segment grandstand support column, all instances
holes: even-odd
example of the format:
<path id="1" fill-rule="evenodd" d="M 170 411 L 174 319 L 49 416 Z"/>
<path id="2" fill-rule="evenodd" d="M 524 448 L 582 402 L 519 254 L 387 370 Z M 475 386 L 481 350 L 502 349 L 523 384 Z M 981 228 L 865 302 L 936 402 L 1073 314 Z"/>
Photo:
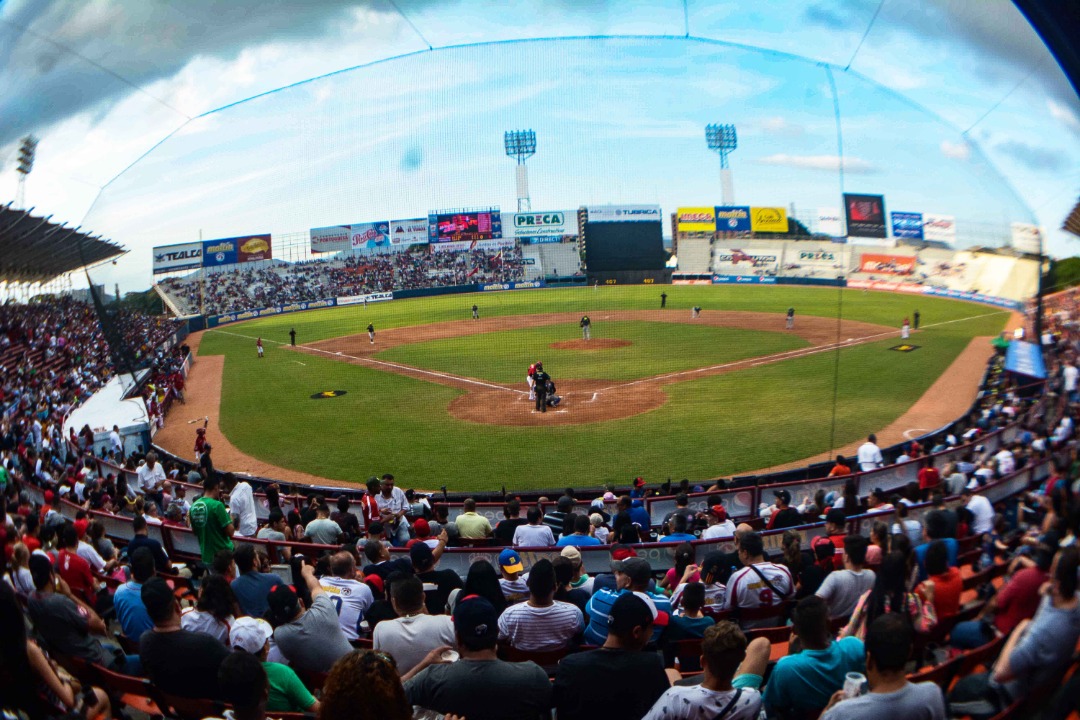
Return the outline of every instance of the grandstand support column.
<path id="1" fill-rule="evenodd" d="M 531 202 L 529 194 L 527 167 L 523 162 L 516 166 L 517 207 L 518 212 L 531 212 Z"/>
<path id="2" fill-rule="evenodd" d="M 720 170 L 720 174 L 722 195 L 722 201 L 725 206 L 731 206 L 735 204 L 735 199 L 733 179 L 733 174 L 731 168 L 725 167 Z"/>

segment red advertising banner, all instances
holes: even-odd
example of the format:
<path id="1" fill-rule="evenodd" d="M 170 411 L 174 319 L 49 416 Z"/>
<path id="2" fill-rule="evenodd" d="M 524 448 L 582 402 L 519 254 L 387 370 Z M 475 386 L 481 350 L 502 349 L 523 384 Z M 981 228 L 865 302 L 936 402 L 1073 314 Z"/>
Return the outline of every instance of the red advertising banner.
<path id="1" fill-rule="evenodd" d="M 238 247 L 238 262 L 243 263 L 266 260 L 270 260 L 272 256 L 272 241 L 270 233 L 261 235 L 251 236 L 237 239 Z"/>
<path id="2" fill-rule="evenodd" d="M 916 257 L 908 256 L 877 254 L 864 254 L 860 256 L 860 272 L 896 275 L 909 275 L 914 272 L 916 264 Z"/>

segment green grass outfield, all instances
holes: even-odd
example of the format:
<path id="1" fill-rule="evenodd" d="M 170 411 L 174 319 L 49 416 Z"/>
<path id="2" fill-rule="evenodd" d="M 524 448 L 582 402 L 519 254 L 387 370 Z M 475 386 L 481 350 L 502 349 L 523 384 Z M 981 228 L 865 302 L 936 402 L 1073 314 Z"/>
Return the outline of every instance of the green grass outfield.
<path id="1" fill-rule="evenodd" d="M 322 310 L 256 320 L 206 332 L 199 353 L 226 355 L 220 428 L 239 449 L 274 464 L 330 478 L 358 482 L 373 474 L 393 472 L 405 487 L 435 488 L 444 484 L 453 490 L 588 486 L 644 475 L 650 481 L 736 474 L 807 457 L 829 449 L 836 375 L 836 443 L 842 446 L 899 418 L 930 386 L 975 336 L 991 336 L 1002 330 L 1008 313 L 986 306 L 931 297 L 820 288 L 712 286 L 623 286 L 455 295 Z M 594 336 L 632 339 L 630 347 L 588 353 L 543 349 L 551 342 L 579 337 L 575 323 L 400 346 L 378 356 L 502 382 L 518 382 L 538 346 L 558 378 L 622 379 L 764 355 L 805 345 L 792 335 L 679 324 L 595 321 L 604 310 L 658 309 L 660 291 L 666 291 L 671 309 L 740 310 L 782 313 L 794 305 L 798 314 L 836 318 L 841 301 L 845 318 L 895 327 L 918 308 L 924 329 L 912 340 L 921 349 L 908 353 L 891 351 L 899 336 L 845 349 L 839 353 L 828 352 L 663 387 L 670 400 L 657 410 L 633 417 L 586 425 L 542 427 L 498 427 L 457 421 L 445 410 L 459 390 L 326 358 L 278 350 L 294 327 L 300 344 L 362 332 L 370 321 L 377 330 L 466 319 L 474 301 L 483 317 L 556 312 L 589 313 L 594 319 Z M 308 396 L 321 390 L 348 390 L 344 397 L 315 401 Z M 263 336 L 267 358 L 257 361 L 252 337 Z"/>

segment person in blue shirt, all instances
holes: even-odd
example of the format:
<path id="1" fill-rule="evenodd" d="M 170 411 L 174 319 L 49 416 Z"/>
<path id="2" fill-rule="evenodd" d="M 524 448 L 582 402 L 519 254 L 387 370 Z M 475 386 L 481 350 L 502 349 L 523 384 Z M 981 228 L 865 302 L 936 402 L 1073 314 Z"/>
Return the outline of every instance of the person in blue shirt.
<path id="1" fill-rule="evenodd" d="M 590 535 L 592 527 L 588 517 L 581 514 L 572 513 L 564 520 L 564 527 L 569 530 L 572 526 L 573 532 L 569 534 L 563 534 L 557 542 L 557 547 L 574 546 L 597 546 L 602 545 L 601 541 Z"/>
<path id="2" fill-rule="evenodd" d="M 644 501 L 640 499 L 635 499 L 631 501 L 630 518 L 632 523 L 638 526 L 640 532 L 643 537 L 647 537 L 651 528 L 651 517 L 644 505 Z"/>
<path id="3" fill-rule="evenodd" d="M 660 539 L 661 542 L 691 542 L 700 539 L 688 531 L 688 524 L 686 516 L 681 514 L 676 514 L 671 517 L 669 524 L 673 533 Z"/>
<path id="4" fill-rule="evenodd" d="M 153 628 L 153 623 L 148 614 L 141 596 L 142 584 L 154 576 L 155 564 L 153 553 L 147 548 L 138 548 L 132 555 L 130 564 L 132 579 L 119 587 L 114 594 L 113 600 L 116 616 L 124 636 L 130 640 L 137 642 L 144 632 Z"/>
<path id="5" fill-rule="evenodd" d="M 924 524 L 923 531 L 924 543 L 914 548 L 914 552 L 918 562 L 920 583 L 928 578 L 925 563 L 926 554 L 931 543 L 936 540 L 941 540 L 945 543 L 947 552 L 947 567 L 958 567 L 958 541 L 954 538 L 947 536 L 947 522 L 945 517 L 940 513 L 932 511 L 925 515 L 923 520 Z"/>
<path id="6" fill-rule="evenodd" d="M 635 556 L 611 563 L 616 583 L 616 590 L 603 589 L 596 591 L 587 607 L 589 622 L 585 632 L 585 642 L 594 645 L 603 645 L 607 637 L 610 612 L 611 608 L 620 595 L 631 592 L 636 592 L 648 597 L 663 616 L 663 622 L 655 622 L 650 643 L 656 643 L 667 624 L 667 619 L 671 611 L 670 601 L 665 595 L 649 593 L 648 589 L 652 574 L 652 569 L 647 560 Z"/>
<path id="7" fill-rule="evenodd" d="M 792 631 L 794 641 L 801 645 L 801 651 L 784 657 L 777 661 L 764 692 L 764 702 L 770 717 L 805 717 L 814 716 L 827 706 L 833 693 L 843 687 L 847 672 L 865 673 L 865 649 L 862 641 L 852 636 L 835 641 L 829 628 L 828 606 L 824 599 L 812 595 L 800 601 L 795 610 Z"/>
<path id="8" fill-rule="evenodd" d="M 271 590 L 283 582 L 276 574 L 258 572 L 255 546 L 248 544 L 239 544 L 234 555 L 238 576 L 230 584 L 243 613 L 255 617 L 263 617 L 268 608 L 268 596 Z"/>

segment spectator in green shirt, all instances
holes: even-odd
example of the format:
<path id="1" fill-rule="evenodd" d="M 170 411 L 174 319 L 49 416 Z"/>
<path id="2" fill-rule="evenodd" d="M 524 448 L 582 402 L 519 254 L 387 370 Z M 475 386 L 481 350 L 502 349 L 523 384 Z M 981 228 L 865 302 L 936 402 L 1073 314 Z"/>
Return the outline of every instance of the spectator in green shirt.
<path id="1" fill-rule="evenodd" d="M 230 630 L 230 645 L 235 649 L 246 651 L 260 660 L 269 682 L 269 694 L 266 710 L 272 712 L 302 712 L 318 714 L 320 703 L 308 690 L 292 668 L 286 665 L 266 661 L 270 638 L 273 632 L 271 625 L 261 618 L 239 617 L 233 624 Z"/>
<path id="2" fill-rule="evenodd" d="M 212 564 L 216 553 L 223 549 L 232 551 L 234 547 L 231 539 L 234 533 L 234 527 L 231 516 L 225 506 L 220 500 L 220 480 L 216 475 L 212 474 L 203 481 L 203 495 L 193 503 L 189 512 L 190 525 L 199 542 L 203 562 L 208 565 Z"/>

